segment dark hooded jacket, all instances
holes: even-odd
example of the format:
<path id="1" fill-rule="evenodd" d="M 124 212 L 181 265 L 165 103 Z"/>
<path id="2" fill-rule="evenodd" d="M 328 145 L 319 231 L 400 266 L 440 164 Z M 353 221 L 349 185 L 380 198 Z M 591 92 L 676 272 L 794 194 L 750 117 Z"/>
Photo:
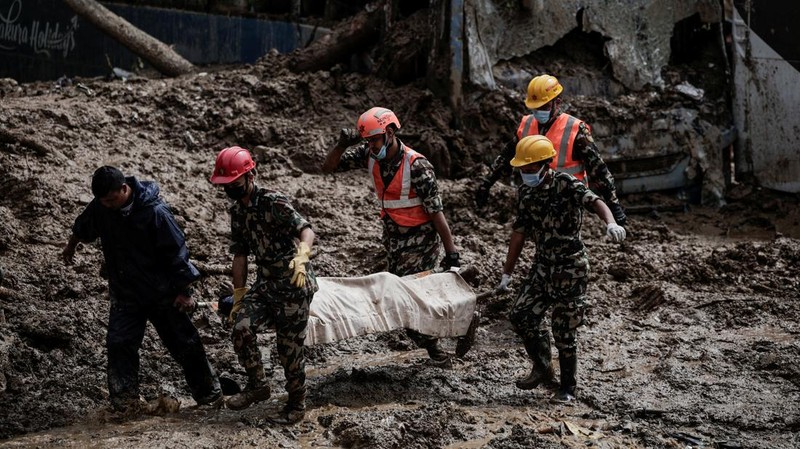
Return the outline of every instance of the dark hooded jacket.
<path id="1" fill-rule="evenodd" d="M 102 206 L 95 197 L 75 221 L 72 231 L 77 238 L 86 243 L 100 239 L 105 260 L 110 289 L 117 299 L 130 302 L 171 301 L 191 283 L 200 277 L 199 272 L 189 261 L 183 232 L 178 226 L 168 206 L 159 196 L 159 187 L 153 182 L 140 182 L 134 177 L 126 177 L 126 184 L 132 188 L 133 204 L 128 213 L 118 210 L 112 210 Z"/>

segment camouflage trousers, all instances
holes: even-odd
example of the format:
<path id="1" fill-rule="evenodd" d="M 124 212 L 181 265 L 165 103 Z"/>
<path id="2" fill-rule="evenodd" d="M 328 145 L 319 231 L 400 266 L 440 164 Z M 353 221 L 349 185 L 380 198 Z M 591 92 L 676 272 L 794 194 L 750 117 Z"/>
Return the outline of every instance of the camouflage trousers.
<path id="1" fill-rule="evenodd" d="M 398 276 L 413 274 L 435 268 L 439 258 L 441 242 L 438 234 L 431 221 L 415 227 L 406 227 L 400 226 L 385 218 L 384 223 L 382 242 L 386 250 L 387 264 L 387 271 Z"/>
<path id="2" fill-rule="evenodd" d="M 535 263 L 535 267 L 524 284 L 520 293 L 512 307 L 509 318 L 517 334 L 528 344 L 549 346 L 549 332 L 540 328 L 545 314 L 552 306 L 551 326 L 555 343 L 561 357 L 575 357 L 577 350 L 577 330 L 583 321 L 586 305 L 586 294 L 589 270 L 588 259 L 584 256 L 571 266 L 550 266 L 540 263 Z"/>
<path id="3" fill-rule="evenodd" d="M 242 307 L 236 315 L 232 333 L 233 346 L 240 363 L 245 369 L 248 375 L 248 386 L 257 387 L 266 384 L 267 380 L 265 375 L 261 353 L 257 345 L 257 334 L 260 330 L 274 327 L 276 334 L 277 353 L 286 378 L 286 390 L 289 396 L 288 404 L 296 408 L 304 408 L 306 395 L 304 342 L 309 314 L 309 307 L 314 294 L 318 289 L 315 277 L 309 265 L 305 287 L 300 289 L 292 285 L 289 278 L 257 281 L 245 295 L 242 300 Z"/>
<path id="4" fill-rule="evenodd" d="M 384 219 L 383 243 L 387 254 L 387 271 L 400 277 L 434 269 L 439 259 L 441 242 L 440 238 L 431 221 L 415 227 L 405 227 L 399 226 L 390 220 Z M 426 335 L 407 328 L 406 332 L 409 337 L 418 347 L 427 348 L 436 344 L 438 338 Z"/>

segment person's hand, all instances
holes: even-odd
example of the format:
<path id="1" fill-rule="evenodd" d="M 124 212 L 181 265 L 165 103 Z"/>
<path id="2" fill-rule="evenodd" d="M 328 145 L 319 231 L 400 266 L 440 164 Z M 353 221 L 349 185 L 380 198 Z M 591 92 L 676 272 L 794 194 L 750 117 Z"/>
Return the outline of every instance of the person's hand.
<path id="1" fill-rule="evenodd" d="M 626 237 L 626 233 L 625 229 L 621 226 L 615 223 L 610 223 L 607 225 L 606 232 L 607 236 L 615 242 L 622 242 Z"/>
<path id="2" fill-rule="evenodd" d="M 196 304 L 193 298 L 182 293 L 178 294 L 173 304 L 180 311 L 184 313 L 191 313 L 195 310 Z"/>
<path id="3" fill-rule="evenodd" d="M 478 209 L 485 207 L 488 202 L 489 197 L 490 193 L 491 185 L 484 181 L 478 187 L 475 193 L 475 203 Z"/>
<path id="4" fill-rule="evenodd" d="M 446 270 L 452 269 L 450 268 L 456 267 L 456 268 L 460 267 L 460 257 L 458 252 L 453 252 L 451 253 L 447 253 L 443 259 L 440 266 Z"/>
<path id="5" fill-rule="evenodd" d="M 238 312 L 243 306 L 242 300 L 248 290 L 247 286 L 233 289 L 233 303 L 228 320 L 229 324 L 233 323 Z"/>
<path id="6" fill-rule="evenodd" d="M 609 202 L 608 206 L 614 218 L 616 223 L 620 226 L 624 227 L 627 223 L 627 218 L 625 212 L 623 208 L 619 203 L 613 202 Z"/>
<path id="7" fill-rule="evenodd" d="M 509 286 L 511 278 L 511 275 L 504 273 L 503 273 L 501 277 L 501 280 L 497 288 L 498 293 L 499 292 L 507 292 L 511 290 Z"/>
<path id="8" fill-rule="evenodd" d="M 76 250 L 76 245 L 67 244 L 62 252 L 62 259 L 65 265 L 69 266 L 74 264 L 74 258 Z"/>
<path id="9" fill-rule="evenodd" d="M 294 270 L 291 280 L 293 285 L 299 288 L 304 288 L 306 281 L 306 264 L 309 260 L 310 252 L 309 246 L 304 242 L 300 242 L 296 255 L 289 264 L 289 268 Z"/>
<path id="10" fill-rule="evenodd" d="M 341 129 L 337 143 L 337 147 L 346 148 L 356 144 L 361 141 L 361 137 L 356 129 L 348 128 Z"/>

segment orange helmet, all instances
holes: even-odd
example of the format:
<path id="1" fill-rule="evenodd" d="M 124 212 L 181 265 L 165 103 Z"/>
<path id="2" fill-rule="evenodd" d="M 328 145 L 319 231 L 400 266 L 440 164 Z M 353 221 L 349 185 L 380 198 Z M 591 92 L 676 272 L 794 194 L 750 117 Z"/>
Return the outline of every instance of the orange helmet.
<path id="1" fill-rule="evenodd" d="M 236 180 L 254 168 L 255 164 L 249 151 L 238 146 L 234 146 L 221 150 L 217 157 L 214 170 L 210 180 L 213 184 L 227 184 Z"/>
<path id="2" fill-rule="evenodd" d="M 400 123 L 396 116 L 391 110 L 380 107 L 373 107 L 361 115 L 357 122 L 357 129 L 362 139 L 381 134 L 385 134 L 385 129 L 390 124 L 394 124 L 399 130 Z"/>
<path id="3" fill-rule="evenodd" d="M 563 88 L 557 79 L 550 75 L 540 75 L 532 79 L 529 83 L 525 103 L 529 109 L 535 109 L 541 107 L 555 98 L 563 91 Z"/>

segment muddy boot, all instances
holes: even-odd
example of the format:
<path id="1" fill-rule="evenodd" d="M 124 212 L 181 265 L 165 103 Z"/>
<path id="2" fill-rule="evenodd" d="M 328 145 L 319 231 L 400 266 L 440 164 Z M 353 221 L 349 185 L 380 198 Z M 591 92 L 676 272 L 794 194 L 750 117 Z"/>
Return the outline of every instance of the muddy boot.
<path id="1" fill-rule="evenodd" d="M 573 355 L 566 356 L 560 353 L 559 355 L 560 371 L 561 384 L 558 391 L 552 396 L 550 403 L 558 403 L 567 404 L 575 401 L 576 397 L 576 386 L 577 356 Z"/>
<path id="2" fill-rule="evenodd" d="M 282 409 L 267 416 L 266 419 L 273 424 L 286 425 L 291 425 L 303 420 L 305 416 L 305 406 L 306 390 L 304 387 L 296 391 L 290 393 L 286 404 Z"/>
<path id="3" fill-rule="evenodd" d="M 295 424 L 303 420 L 305 416 L 305 408 L 300 409 L 288 404 L 281 409 L 281 410 L 267 416 L 266 420 L 274 424 L 283 425 L 290 425 Z"/>
<path id="4" fill-rule="evenodd" d="M 243 392 L 231 396 L 227 401 L 226 405 L 229 409 L 236 410 L 242 410 L 257 402 L 261 402 L 270 398 L 271 394 L 270 387 L 266 384 L 255 386 L 248 385 Z"/>
<path id="5" fill-rule="evenodd" d="M 118 413 L 126 415 L 134 416 L 146 411 L 147 405 L 146 401 L 138 395 L 134 396 L 130 395 L 123 395 L 110 398 L 111 407 L 112 411 Z"/>
<path id="6" fill-rule="evenodd" d="M 475 343 L 476 331 L 480 321 L 481 315 L 479 311 L 474 311 L 473 317 L 466 334 L 458 338 L 455 351 L 455 355 L 459 358 L 463 358 Z"/>
<path id="7" fill-rule="evenodd" d="M 429 344 L 426 349 L 430 358 L 429 363 L 434 366 L 446 368 L 451 366 L 451 359 L 450 354 L 444 351 L 439 347 L 438 340 L 433 340 L 432 344 Z"/>
<path id="8" fill-rule="evenodd" d="M 262 366 L 247 369 L 248 375 L 248 381 L 245 390 L 232 396 L 227 400 L 226 405 L 229 409 L 236 410 L 240 410 L 248 407 L 254 403 L 266 400 L 270 397 L 271 393 L 265 377 L 264 370 Z"/>
<path id="9" fill-rule="evenodd" d="M 224 404 L 224 398 L 222 390 L 217 390 L 217 391 L 206 396 L 196 399 L 197 406 L 207 406 L 212 409 L 217 409 L 221 408 Z"/>
<path id="10" fill-rule="evenodd" d="M 540 335 L 538 339 L 526 341 L 524 346 L 533 364 L 531 371 L 526 377 L 517 380 L 515 384 L 518 389 L 529 390 L 536 388 L 541 384 L 550 382 L 554 377 L 554 372 L 551 364 L 551 360 L 549 334 Z"/>

